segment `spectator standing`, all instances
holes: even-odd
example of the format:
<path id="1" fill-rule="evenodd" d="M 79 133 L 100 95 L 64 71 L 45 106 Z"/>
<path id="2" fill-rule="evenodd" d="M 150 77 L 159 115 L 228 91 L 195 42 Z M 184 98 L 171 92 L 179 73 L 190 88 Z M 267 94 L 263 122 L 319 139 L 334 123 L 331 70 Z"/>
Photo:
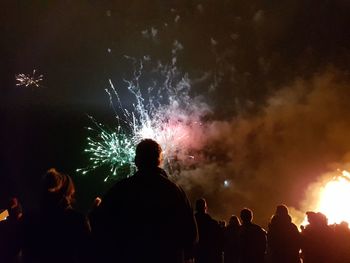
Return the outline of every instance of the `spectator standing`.
<path id="1" fill-rule="evenodd" d="M 229 223 L 225 229 L 224 236 L 224 263 L 239 263 L 239 239 L 240 227 L 241 225 L 239 220 L 237 216 L 233 215 L 232 215 L 229 221 Z"/>
<path id="2" fill-rule="evenodd" d="M 350 231 L 348 223 L 343 221 L 339 224 L 335 224 L 334 227 L 333 225 L 335 238 L 334 247 L 335 249 L 333 255 L 334 255 L 333 262 L 336 263 L 349 263 L 350 261 Z"/>
<path id="3" fill-rule="evenodd" d="M 240 230 L 239 240 L 240 252 L 240 263 L 263 263 L 264 261 L 266 246 L 266 232 L 259 226 L 253 223 L 252 222 L 253 216 L 253 212 L 249 209 L 246 208 L 241 211 L 240 216 L 242 223 Z"/>
<path id="4" fill-rule="evenodd" d="M 301 243 L 300 234 L 295 224 L 293 224 L 290 215 L 289 215 L 287 206 L 283 205 L 278 205 L 269 225 L 268 234 L 267 233 L 268 251 L 269 261 L 272 263 L 300 263 L 299 252 L 301 247 Z"/>
<path id="5" fill-rule="evenodd" d="M 37 262 L 35 263 L 48 262 L 52 263 L 89 262 L 89 243 L 90 228 L 86 217 L 73 209 L 72 204 L 74 197 L 75 189 L 74 184 L 70 176 L 61 173 L 54 169 L 50 169 L 46 174 L 43 181 L 42 197 L 39 211 L 23 215 L 24 242 L 23 247 L 23 260 L 25 263 Z"/>
<path id="6" fill-rule="evenodd" d="M 223 234 L 223 230 L 220 226 L 219 222 L 213 219 L 207 212 L 207 205 L 206 200 L 204 198 L 196 200 L 196 212 L 195 216 L 198 226 L 199 240 L 195 250 L 195 263 L 218 263 L 222 262 L 222 252 Z"/>
<path id="7" fill-rule="evenodd" d="M 302 249 L 303 263 L 327 263 L 334 262 L 334 255 L 335 247 L 334 232 L 330 226 L 328 226 L 328 221 L 325 215 L 321 213 L 307 212 L 307 218 L 309 223 L 302 232 Z"/>
<path id="8" fill-rule="evenodd" d="M 138 170 L 135 175 L 118 182 L 113 187 L 102 199 L 101 204 L 93 211 L 94 218 L 92 228 L 95 243 L 98 248 L 99 262 L 113 262 L 134 263 L 139 262 L 168 263 L 179 263 L 192 258 L 185 251 L 191 251 L 197 236 L 197 230 L 192 208 L 183 190 L 168 179 L 165 171 L 160 168 L 161 158 L 161 148 L 158 143 L 150 139 L 146 139 L 137 144 L 135 162 Z"/>

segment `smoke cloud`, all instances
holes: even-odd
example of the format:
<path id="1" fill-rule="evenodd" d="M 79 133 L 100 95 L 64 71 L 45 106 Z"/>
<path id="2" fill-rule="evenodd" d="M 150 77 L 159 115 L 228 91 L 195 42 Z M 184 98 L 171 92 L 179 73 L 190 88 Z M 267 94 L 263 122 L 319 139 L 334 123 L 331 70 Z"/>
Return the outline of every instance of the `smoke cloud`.
<path id="1" fill-rule="evenodd" d="M 264 105 L 257 113 L 241 112 L 230 120 L 211 122 L 205 129 L 206 145 L 204 149 L 205 157 L 201 156 L 198 164 L 192 169 L 183 171 L 177 182 L 186 189 L 192 200 L 202 196 L 207 199 L 210 212 L 218 219 L 228 219 L 231 214 L 239 214 L 240 208 L 247 207 L 253 209 L 255 216 L 255 221 L 266 226 L 269 219 L 273 213 L 276 205 L 283 203 L 290 207 L 295 218 L 300 220 L 306 210 L 312 209 L 312 199 L 315 195 L 311 193 L 310 187 L 318 186 L 325 173 L 344 166 L 349 160 L 350 141 L 348 135 L 350 131 L 350 111 L 348 99 L 350 94 L 348 82 L 348 75 L 330 67 L 322 73 L 313 76 L 307 79 L 297 79 L 277 91 L 267 99 Z"/>

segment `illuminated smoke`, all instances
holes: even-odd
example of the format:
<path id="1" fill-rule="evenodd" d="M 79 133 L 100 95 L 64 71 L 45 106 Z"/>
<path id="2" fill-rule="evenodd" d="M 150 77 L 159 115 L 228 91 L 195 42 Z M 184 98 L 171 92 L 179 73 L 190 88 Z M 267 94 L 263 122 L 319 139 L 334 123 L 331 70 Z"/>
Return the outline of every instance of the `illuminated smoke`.
<path id="1" fill-rule="evenodd" d="M 271 95 L 259 112 L 250 113 L 242 111 L 237 115 L 228 120 L 202 120 L 209 110 L 207 105 L 202 100 L 189 96 L 191 80 L 185 75 L 180 75 L 174 64 L 160 65 L 157 70 L 161 69 L 163 80 L 146 89 L 141 84 L 142 62 L 133 81 L 127 82 L 129 92 L 134 93 L 135 101 L 131 110 L 124 107 L 113 85 L 107 90 L 112 104 L 115 108 L 117 120 L 115 134 L 125 135 L 133 146 L 142 138 L 149 137 L 161 142 L 166 158 L 173 167 L 165 166 L 176 175 L 174 179 L 186 190 L 192 200 L 201 196 L 206 196 L 212 215 L 226 220 L 231 214 L 238 214 L 242 207 L 252 207 L 257 222 L 266 226 L 269 219 L 273 213 L 276 205 L 283 203 L 289 206 L 293 217 L 300 223 L 304 220 L 304 212 L 317 208 L 313 203 L 314 199 L 309 196 L 311 191 L 309 186 L 319 181 L 324 173 L 335 168 L 331 163 L 336 163 L 336 168 L 349 161 L 346 154 L 350 148 L 348 137 L 350 130 L 350 109 L 348 105 L 349 90 L 343 73 L 332 70 L 305 80 L 297 80 Z M 119 164 L 110 159 L 106 161 L 96 160 L 101 164 L 118 168 Z M 110 138 L 103 145 L 109 146 Z M 98 141 L 103 137 L 94 137 Z M 132 160 L 131 151 L 128 160 Z M 91 155 L 96 148 L 90 150 Z"/>
<path id="2" fill-rule="evenodd" d="M 306 211 L 314 209 L 313 203 L 314 199 L 309 196 L 311 191 L 308 187 L 318 181 L 327 171 L 331 171 L 349 162 L 348 152 L 350 148 L 348 137 L 350 130 L 350 108 L 348 107 L 349 89 L 346 75 L 331 69 L 308 79 L 299 79 L 281 89 L 270 96 L 263 107 L 257 112 L 242 111 L 237 115 L 228 120 L 220 120 L 211 122 L 206 129 L 206 159 L 191 170 L 184 171 L 178 181 L 187 191 L 193 199 L 203 195 L 208 199 L 208 203 L 211 213 L 219 218 L 227 219 L 232 214 L 238 214 L 242 207 L 251 207 L 255 213 L 254 217 L 257 222 L 266 226 L 277 205 L 283 203 L 289 206 L 293 216 L 301 224 Z M 222 187 L 225 180 L 230 180 L 230 186 Z"/>

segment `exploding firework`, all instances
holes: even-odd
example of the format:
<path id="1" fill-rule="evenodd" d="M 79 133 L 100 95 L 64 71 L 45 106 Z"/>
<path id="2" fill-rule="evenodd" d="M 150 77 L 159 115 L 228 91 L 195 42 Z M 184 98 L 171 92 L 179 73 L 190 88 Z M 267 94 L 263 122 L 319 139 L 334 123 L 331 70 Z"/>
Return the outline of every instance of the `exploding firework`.
<path id="1" fill-rule="evenodd" d="M 192 154 L 196 149 L 203 127 L 201 121 L 202 117 L 209 112 L 207 105 L 199 100 L 190 98 L 190 80 L 186 74 L 181 75 L 175 66 L 177 60 L 173 58 L 170 65 L 157 64 L 157 81 L 153 80 L 153 84 L 145 89 L 141 84 L 141 80 L 146 59 L 137 62 L 137 68 L 131 81 L 126 81 L 128 91 L 134 99 L 131 110 L 124 106 L 120 97 L 111 80 L 109 88 L 105 90 L 116 115 L 117 127 L 114 131 L 105 129 L 103 125 L 93 120 L 95 128 L 88 129 L 98 131 L 98 135 L 94 137 L 88 137 L 88 148 L 84 151 L 90 154 L 91 165 L 78 171 L 84 174 L 101 166 L 109 166 L 113 178 L 121 178 L 126 169 L 130 174 L 135 170 L 129 165 L 133 162 L 135 145 L 141 140 L 147 138 L 155 139 L 162 146 L 165 163 L 170 173 L 175 174 L 179 172 L 179 162 L 182 165 L 190 162 L 195 158 Z"/>
<path id="2" fill-rule="evenodd" d="M 38 88 L 41 86 L 40 83 L 43 79 L 43 75 L 41 74 L 37 76 L 36 75 L 36 70 L 33 70 L 33 71 L 32 75 L 20 73 L 15 75 L 16 81 L 17 81 L 16 86 L 30 87 L 34 87 Z"/>
<path id="3" fill-rule="evenodd" d="M 96 137 L 87 137 L 88 146 L 85 150 L 86 153 L 90 154 L 90 159 L 91 165 L 85 168 L 81 169 L 77 169 L 77 172 L 82 172 L 80 173 L 85 174 L 90 171 L 106 165 L 110 167 L 110 171 L 112 176 L 116 176 L 118 172 L 125 174 L 125 170 L 127 171 L 126 174 L 130 174 L 135 169 L 132 165 L 133 158 L 134 154 L 134 142 L 122 131 L 119 125 L 115 131 L 106 129 L 102 124 L 97 122 L 93 117 L 89 116 L 89 117 L 94 124 L 94 128 L 90 127 L 88 129 L 96 134 Z M 108 180 L 109 176 L 108 175 L 105 179 L 106 182 Z"/>

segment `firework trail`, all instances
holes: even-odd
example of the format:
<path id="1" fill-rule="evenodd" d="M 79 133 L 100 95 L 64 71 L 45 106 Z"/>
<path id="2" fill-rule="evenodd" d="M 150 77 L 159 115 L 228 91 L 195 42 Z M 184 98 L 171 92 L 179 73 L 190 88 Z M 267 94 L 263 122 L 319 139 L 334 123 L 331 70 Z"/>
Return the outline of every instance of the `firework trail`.
<path id="1" fill-rule="evenodd" d="M 16 81 L 17 81 L 16 86 L 30 87 L 34 87 L 38 88 L 41 87 L 40 83 L 43 79 L 43 75 L 41 74 L 37 76 L 36 75 L 36 71 L 34 68 L 32 75 L 20 73 L 15 75 Z"/>
<path id="2" fill-rule="evenodd" d="M 105 179 L 125 177 L 125 170 L 130 175 L 134 170 L 133 163 L 135 147 L 139 141 L 145 138 L 152 138 L 161 144 L 166 168 L 170 174 L 175 175 L 179 173 L 179 167 L 183 167 L 191 163 L 194 158 L 193 154 L 199 147 L 200 136 L 203 132 L 202 118 L 209 112 L 209 107 L 198 98 L 191 98 L 190 93 L 191 85 L 187 74 L 181 74 L 176 67 L 176 52 L 183 47 L 176 40 L 172 51 L 173 57 L 170 64 L 163 64 L 159 63 L 154 71 L 157 76 L 147 88 L 143 84 L 145 74 L 144 63 L 149 62 L 148 58 L 137 60 L 133 58 L 125 57 L 134 63 L 135 68 L 132 80 L 125 80 L 129 92 L 134 99 L 131 110 L 124 106 L 121 99 L 111 80 L 109 80 L 110 87 L 105 90 L 109 97 L 110 103 L 116 116 L 117 126 L 114 130 L 109 130 L 92 118 L 94 125 L 90 130 L 97 132 L 97 136 L 87 138 L 88 146 L 85 150 L 90 156 L 91 165 L 77 171 L 85 174 L 101 166 L 109 166 L 111 175 Z"/>

